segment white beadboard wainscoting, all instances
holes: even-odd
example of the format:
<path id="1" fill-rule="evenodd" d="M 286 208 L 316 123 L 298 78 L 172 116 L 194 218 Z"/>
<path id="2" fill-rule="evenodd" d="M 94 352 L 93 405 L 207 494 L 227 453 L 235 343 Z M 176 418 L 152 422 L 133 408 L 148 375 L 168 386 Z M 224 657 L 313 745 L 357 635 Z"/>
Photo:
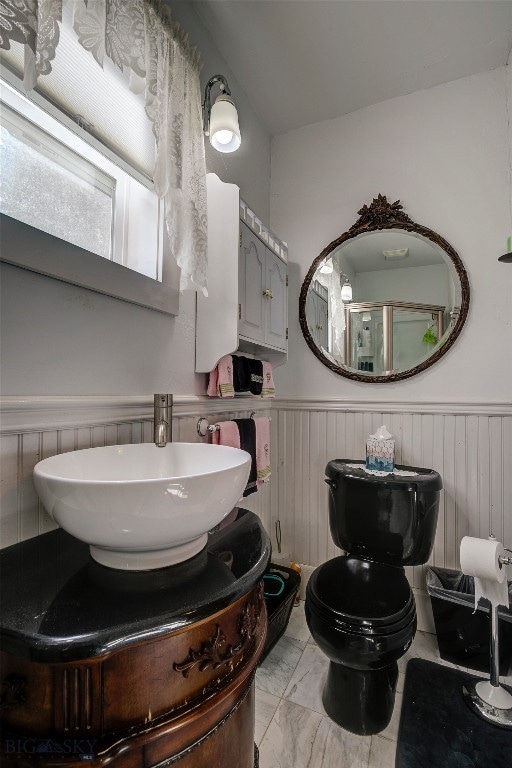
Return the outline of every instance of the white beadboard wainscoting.
<path id="1" fill-rule="evenodd" d="M 99 446 L 153 441 L 153 399 L 145 397 L 2 397 L 0 401 L 0 547 L 4 547 L 46 532 L 56 527 L 42 506 L 36 494 L 32 479 L 33 466 L 42 459 L 63 452 Z M 173 440 L 183 442 L 205 442 L 209 439 L 198 437 L 196 426 L 199 417 L 206 417 L 211 424 L 221 420 L 248 417 L 254 410 L 259 415 L 269 415 L 269 402 L 247 396 L 225 401 L 194 397 L 178 397 L 174 399 L 173 420 Z M 257 513 L 268 530 L 270 526 L 271 488 L 270 483 L 245 499 L 241 505 Z M 271 435 L 271 444 L 276 445 L 276 437 Z"/>
<path id="2" fill-rule="evenodd" d="M 465 534 L 484 538 L 491 532 L 507 546 L 512 546 L 512 406 L 508 403 L 415 403 L 294 399 L 269 402 L 247 396 L 228 401 L 197 397 L 176 397 L 174 406 L 173 433 L 174 441 L 200 441 L 196 430 L 197 418 L 205 416 L 210 422 L 248 416 L 254 410 L 260 415 L 271 415 L 271 440 L 272 482 L 243 501 L 243 506 L 256 512 L 272 537 L 275 556 L 280 562 L 275 539 L 276 521 L 280 521 L 283 553 L 302 565 L 315 566 L 337 554 L 328 529 L 327 488 L 323 481 L 326 462 L 334 458 L 364 459 L 366 438 L 384 423 L 396 438 L 396 463 L 437 469 L 444 483 L 435 543 L 430 563 L 440 567 L 459 568 L 459 542 Z M 32 469 L 36 462 L 55 453 L 100 445 L 153 441 L 153 412 L 152 397 L 14 398 L 0 398 L 0 456 L 1 460 L 0 543 L 4 547 L 54 528 L 39 502 L 32 483 Z M 406 569 L 417 598 L 419 628 L 433 632 L 429 601 L 425 589 L 425 566 Z"/>
<path id="3" fill-rule="evenodd" d="M 444 491 L 441 497 L 436 537 L 430 564 L 440 567 L 458 568 L 460 540 L 464 535 L 487 537 L 491 532 L 507 546 L 512 546 L 512 408 L 510 404 L 453 404 L 345 403 L 338 401 L 281 400 L 274 415 L 277 419 L 278 505 L 284 550 L 291 550 L 295 562 L 315 566 L 338 554 L 330 536 L 324 468 L 329 460 L 336 458 L 365 459 L 366 438 L 382 424 L 386 425 L 396 440 L 396 463 L 436 469 L 443 478 Z M 425 582 L 425 565 L 406 569 L 417 598 L 419 628 L 434 632 Z"/>

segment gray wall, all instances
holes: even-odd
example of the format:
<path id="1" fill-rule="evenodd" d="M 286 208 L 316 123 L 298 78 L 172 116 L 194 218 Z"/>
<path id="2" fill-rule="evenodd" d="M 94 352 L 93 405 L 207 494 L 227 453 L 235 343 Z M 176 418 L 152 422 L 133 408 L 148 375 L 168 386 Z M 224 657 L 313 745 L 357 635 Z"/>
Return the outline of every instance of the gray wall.
<path id="1" fill-rule="evenodd" d="M 195 310 L 195 294 L 188 292 L 180 296 L 180 315 L 174 318 L 8 265 L 0 264 L 1 298 L 0 311 L 2 356 L 0 391 L 1 395 L 141 395 L 159 391 L 169 391 L 180 395 L 205 393 L 205 376 L 194 374 Z M 226 76 L 238 107 L 243 138 L 242 146 L 236 154 L 224 156 L 214 152 L 207 141 L 207 168 L 225 181 L 239 185 L 242 196 L 263 221 L 269 220 L 270 137 L 250 106 L 245 95 L 193 10 L 185 3 L 169 3 L 175 16 L 200 50 L 204 64 L 201 81 L 203 85 L 212 75 L 220 73 Z M 3 240 L 0 245 L 3 251 L 17 248 L 16 243 Z"/>
<path id="2" fill-rule="evenodd" d="M 409 402 L 510 402 L 512 372 L 511 269 L 498 261 L 511 226 L 510 128 L 506 95 L 511 75 L 509 66 L 419 91 L 272 138 L 272 227 L 289 245 L 290 262 L 289 315 L 290 332 L 288 364 L 276 370 L 276 385 L 281 397 L 343 398 Z M 405 381 L 369 385 L 342 378 L 321 364 L 308 348 L 298 325 L 298 301 L 301 285 L 313 260 L 325 246 L 351 227 L 361 206 L 369 203 L 380 192 L 391 201 L 400 200 L 406 213 L 415 221 L 442 235 L 458 253 L 468 273 L 471 295 L 468 319 L 454 346 L 433 367 Z"/>
<path id="3" fill-rule="evenodd" d="M 213 150 L 207 138 L 205 141 L 207 166 L 209 171 L 216 173 L 223 181 L 236 184 L 240 187 L 242 197 L 264 223 L 269 224 L 270 190 L 270 136 L 260 117 L 254 112 L 235 76 L 218 50 L 213 44 L 208 32 L 190 4 L 181 0 L 166 0 L 173 16 L 188 33 L 191 43 L 197 47 L 201 54 L 203 62 L 200 78 L 204 96 L 204 88 L 209 79 L 216 74 L 221 74 L 226 77 L 239 114 L 239 122 L 242 135 L 242 145 L 236 153 L 226 155 Z M 219 95 L 220 91 L 217 85 L 212 90 L 212 99 Z"/>

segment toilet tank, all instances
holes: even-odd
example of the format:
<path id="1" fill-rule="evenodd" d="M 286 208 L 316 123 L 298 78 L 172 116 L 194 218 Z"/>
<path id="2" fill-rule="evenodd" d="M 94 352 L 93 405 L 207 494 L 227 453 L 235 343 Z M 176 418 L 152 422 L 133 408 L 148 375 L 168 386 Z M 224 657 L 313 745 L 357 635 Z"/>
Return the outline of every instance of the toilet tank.
<path id="1" fill-rule="evenodd" d="M 358 557 L 399 566 L 425 564 L 431 553 L 435 536 L 442 480 L 436 470 L 396 465 L 395 469 L 409 474 L 392 474 L 381 477 L 366 473 L 363 463 L 345 459 L 337 459 L 328 462 L 325 472 L 329 491 L 329 520 L 331 533 L 334 543 L 348 554 Z"/>

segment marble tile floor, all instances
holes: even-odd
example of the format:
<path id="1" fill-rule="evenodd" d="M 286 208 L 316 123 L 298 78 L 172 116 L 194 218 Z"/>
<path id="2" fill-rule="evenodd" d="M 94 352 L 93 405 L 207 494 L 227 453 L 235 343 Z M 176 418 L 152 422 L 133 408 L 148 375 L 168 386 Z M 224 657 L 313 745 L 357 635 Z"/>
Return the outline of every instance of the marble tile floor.
<path id="1" fill-rule="evenodd" d="M 259 668 L 256 675 L 256 726 L 255 739 L 260 751 L 260 768 L 394 768 L 406 664 L 410 658 L 419 657 L 449 666 L 455 666 L 440 659 L 435 636 L 424 632 L 417 632 L 412 646 L 399 662 L 399 675 L 394 712 L 389 726 L 378 735 L 364 737 L 352 734 L 331 721 L 324 712 L 321 699 L 322 688 L 329 661 L 318 648 L 308 630 L 304 615 L 304 602 L 298 606 L 294 607 L 285 633 Z"/>

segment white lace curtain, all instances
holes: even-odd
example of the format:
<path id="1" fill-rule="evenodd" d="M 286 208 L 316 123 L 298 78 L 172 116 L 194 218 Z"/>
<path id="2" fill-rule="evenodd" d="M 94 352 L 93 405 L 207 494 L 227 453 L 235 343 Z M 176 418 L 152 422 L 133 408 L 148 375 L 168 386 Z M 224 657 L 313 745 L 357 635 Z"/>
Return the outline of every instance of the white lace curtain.
<path id="1" fill-rule="evenodd" d="M 82 46 L 91 53 L 101 67 L 106 55 L 122 70 L 130 72 L 132 86 L 144 89 L 146 112 L 151 122 L 156 145 L 154 178 L 155 190 L 159 197 L 164 198 L 166 223 L 171 251 L 181 270 L 180 289 L 200 289 L 206 296 L 207 242 L 206 178 L 199 75 L 201 61 L 196 49 L 191 46 L 182 28 L 171 18 L 169 9 L 158 0 L 71 0 L 74 7 L 74 29 Z M 0 48 L 9 50 L 11 40 L 24 44 L 24 84 L 27 90 L 33 89 L 39 77 L 49 73 L 58 43 L 63 0 L 0 0 Z"/>

